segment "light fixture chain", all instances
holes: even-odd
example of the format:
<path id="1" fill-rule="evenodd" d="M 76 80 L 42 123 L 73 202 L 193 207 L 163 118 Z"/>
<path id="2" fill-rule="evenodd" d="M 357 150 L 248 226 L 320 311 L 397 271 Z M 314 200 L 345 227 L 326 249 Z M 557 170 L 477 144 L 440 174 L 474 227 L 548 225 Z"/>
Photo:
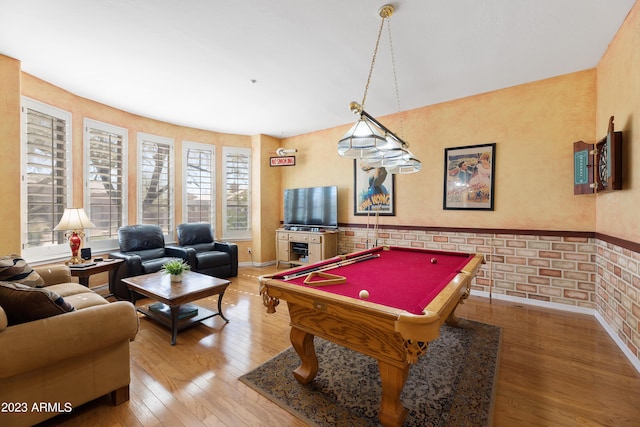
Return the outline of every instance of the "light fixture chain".
<path id="1" fill-rule="evenodd" d="M 399 116 L 400 127 L 400 131 L 399 135 L 404 138 L 403 125 L 403 118 L 401 112 L 401 106 L 400 102 L 398 82 L 396 69 L 396 65 L 392 39 L 391 22 L 389 18 L 387 18 L 388 21 L 387 26 L 389 39 L 389 43 L 392 65 L 396 96 L 396 100 Z"/>
<path id="2" fill-rule="evenodd" d="M 385 19 L 383 18 L 380 26 L 373 55 L 371 64 L 368 77 L 365 88 L 361 105 L 363 110 L 364 110 L 366 98 L 371 79 L 374 68 L 375 63 L 380 40 L 384 25 Z"/>

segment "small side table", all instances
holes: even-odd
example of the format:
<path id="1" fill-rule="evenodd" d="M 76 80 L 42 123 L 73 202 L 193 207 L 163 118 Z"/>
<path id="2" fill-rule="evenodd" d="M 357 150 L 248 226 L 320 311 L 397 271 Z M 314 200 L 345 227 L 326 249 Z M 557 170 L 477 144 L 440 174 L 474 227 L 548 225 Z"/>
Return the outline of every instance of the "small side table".
<path id="1" fill-rule="evenodd" d="M 71 275 L 74 277 L 78 277 L 79 283 L 89 288 L 89 279 L 91 275 L 118 269 L 120 265 L 124 260 L 122 259 L 106 259 L 103 261 L 97 262 L 93 265 L 88 266 L 84 267 L 76 267 L 70 266 Z"/>

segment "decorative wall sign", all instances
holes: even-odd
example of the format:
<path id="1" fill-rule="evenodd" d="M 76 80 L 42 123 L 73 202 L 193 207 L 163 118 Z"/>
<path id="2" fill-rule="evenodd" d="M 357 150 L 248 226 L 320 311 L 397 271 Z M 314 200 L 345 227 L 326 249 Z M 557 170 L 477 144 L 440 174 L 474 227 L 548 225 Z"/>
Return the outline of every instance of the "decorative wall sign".
<path id="1" fill-rule="evenodd" d="M 458 147 L 445 149 L 444 182 L 443 209 L 473 210 L 493 210 L 494 194 L 494 180 L 496 143 L 482 145 Z"/>
<path id="2" fill-rule="evenodd" d="M 395 175 L 387 173 L 385 167 L 375 168 L 367 165 L 359 160 L 354 160 L 354 215 L 365 215 L 374 214 L 390 216 L 395 216 Z"/>
<path id="3" fill-rule="evenodd" d="M 282 157 L 270 157 L 270 166 L 272 167 L 287 166 L 294 166 L 295 164 L 295 156 L 286 156 Z"/>

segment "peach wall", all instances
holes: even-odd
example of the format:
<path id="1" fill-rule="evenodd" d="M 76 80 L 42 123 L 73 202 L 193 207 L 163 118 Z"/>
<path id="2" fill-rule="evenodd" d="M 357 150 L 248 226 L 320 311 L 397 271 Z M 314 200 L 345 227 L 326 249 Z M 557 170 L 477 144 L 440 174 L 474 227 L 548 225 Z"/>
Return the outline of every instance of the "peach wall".
<path id="1" fill-rule="evenodd" d="M 217 173 L 216 182 L 222 182 L 221 149 L 222 145 L 247 147 L 251 147 L 251 139 L 247 136 L 217 133 L 175 125 L 135 115 L 80 97 L 26 73 L 22 73 L 22 94 L 29 97 L 71 112 L 73 123 L 74 204 L 83 205 L 83 118 L 90 118 L 128 129 L 129 150 L 128 154 L 129 190 L 129 223 L 136 223 L 137 177 L 137 133 L 142 132 L 174 139 L 175 153 L 181 153 L 183 140 L 215 145 L 216 149 Z M 181 201 L 181 186 L 176 186 L 175 197 L 178 207 L 175 218 L 176 224 L 182 222 Z M 176 154 L 176 180 L 180 179 L 182 172 L 181 156 Z M 221 215 L 218 214 L 216 230 L 221 230 Z M 222 196 L 218 193 L 216 202 L 217 206 L 221 206 Z"/>
<path id="2" fill-rule="evenodd" d="M 252 216 L 253 244 L 252 249 L 253 255 L 251 259 L 255 264 L 276 259 L 274 230 L 279 227 L 279 217 L 282 195 L 282 191 L 280 186 L 282 167 L 271 167 L 269 163 L 269 157 L 275 156 L 275 151 L 280 145 L 279 139 L 264 135 L 253 136 L 252 181 Z"/>
<path id="3" fill-rule="evenodd" d="M 20 253 L 20 206 L 19 202 L 20 180 L 19 170 L 20 160 L 20 96 L 23 95 L 72 113 L 73 165 L 73 204 L 79 206 L 83 206 L 83 119 L 86 117 L 128 129 L 129 150 L 128 155 L 129 192 L 128 197 L 128 223 L 132 224 L 137 222 L 136 199 L 137 165 L 137 132 L 143 132 L 173 138 L 176 157 L 176 181 L 180 184 L 182 173 L 181 153 L 183 140 L 215 145 L 216 149 L 216 183 L 222 183 L 222 158 L 221 154 L 223 146 L 252 147 L 252 141 L 250 136 L 219 133 L 180 126 L 143 117 L 120 110 L 80 97 L 26 73 L 20 72 L 19 61 L 0 56 L 0 75 L 2 103 L 2 124 L 1 133 L 3 145 L 10 147 L 3 159 L 3 167 L 0 171 L 0 181 L 4 183 L 1 191 L 7 193 L 8 200 L 15 200 L 15 204 L 4 203 L 0 208 L 0 218 L 3 224 L 15 224 L 8 228 L 0 244 L 3 253 L 16 252 Z M 176 201 L 175 224 L 182 222 L 182 198 L 181 185 L 176 185 L 174 196 Z M 252 243 L 240 242 L 240 262 L 248 261 L 246 248 Z M 222 221 L 222 214 L 217 214 L 216 237 L 221 239 Z M 219 212 L 222 205 L 222 194 L 218 191 L 216 203 Z M 15 159 L 10 162 L 5 163 L 5 159 Z"/>
<path id="4" fill-rule="evenodd" d="M 597 67 L 597 100 L 596 133 L 600 139 L 606 134 L 609 117 L 615 116 L 615 130 L 623 131 L 623 190 L 601 194 L 596 195 L 596 232 L 640 244 L 640 222 L 638 211 L 640 204 L 640 173 L 636 172 L 640 165 L 640 5 L 636 2 Z M 598 248 L 596 285 L 597 289 L 597 312 L 607 325 L 610 333 L 624 351 L 634 357 L 637 367 L 640 355 L 640 253 L 604 241 Z"/>
<path id="5" fill-rule="evenodd" d="M 640 162 L 640 4 L 636 3 L 632 9 L 597 67 L 597 103 L 596 130 L 598 139 L 606 135 L 609 117 L 615 116 L 615 130 L 623 131 L 623 189 L 615 192 L 598 194 L 596 201 L 596 231 L 605 234 L 640 243 L 640 216 L 637 211 L 640 205 Z"/>
<path id="6" fill-rule="evenodd" d="M 414 174 L 396 176 L 396 217 L 381 217 L 380 224 L 399 225 L 517 229 L 593 231 L 595 222 L 594 208 L 595 200 L 593 195 L 573 196 L 573 141 L 594 141 L 595 95 L 595 70 L 591 69 L 405 112 L 380 119 L 390 129 L 399 131 L 402 117 L 405 140 L 411 144 L 411 150 L 423 163 L 423 170 Z M 298 165 L 283 172 L 283 188 L 318 185 L 339 185 L 339 223 L 362 223 L 365 219 L 353 216 L 353 161 L 338 157 L 336 150 L 337 142 L 352 124 L 286 139 L 285 146 L 299 149 Z M 496 142 L 496 186 L 494 211 L 443 211 L 444 148 L 482 144 Z"/>
<path id="7" fill-rule="evenodd" d="M 2 87 L 0 91 L 0 146 L 2 150 L 2 166 L 0 170 L 0 199 L 2 203 L 0 207 L 0 224 L 2 224 L 2 237 L 0 241 L 0 254 L 20 253 L 20 166 L 21 162 L 20 147 L 20 62 L 0 54 L 0 80 Z"/>

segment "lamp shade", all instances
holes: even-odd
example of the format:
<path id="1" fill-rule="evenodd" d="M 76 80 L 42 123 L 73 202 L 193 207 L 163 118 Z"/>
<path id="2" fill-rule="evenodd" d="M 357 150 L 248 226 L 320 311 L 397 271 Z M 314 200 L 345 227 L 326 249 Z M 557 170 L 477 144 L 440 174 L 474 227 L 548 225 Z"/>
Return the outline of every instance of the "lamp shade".
<path id="1" fill-rule="evenodd" d="M 403 161 L 407 152 L 408 145 L 394 136 L 390 133 L 387 133 L 386 138 L 386 143 L 380 147 L 380 155 L 373 159 L 367 159 L 366 163 L 373 167 L 382 167 L 389 168 L 394 166 Z"/>
<path id="2" fill-rule="evenodd" d="M 92 228 L 96 226 L 90 221 L 83 208 L 66 208 L 60 221 L 58 225 L 54 229 L 54 231 L 73 230 Z"/>
<path id="3" fill-rule="evenodd" d="M 420 171 L 422 166 L 420 161 L 414 157 L 410 151 L 404 149 L 400 149 L 404 152 L 399 160 L 395 161 L 393 165 L 387 168 L 387 172 L 393 174 L 405 174 L 414 173 Z"/>
<path id="4" fill-rule="evenodd" d="M 373 122 L 363 115 L 360 118 L 353 126 L 342 138 L 338 143 L 338 153 L 341 157 L 359 159 L 369 159 L 373 160 L 381 156 L 380 148 L 387 143 L 384 132 Z"/>

